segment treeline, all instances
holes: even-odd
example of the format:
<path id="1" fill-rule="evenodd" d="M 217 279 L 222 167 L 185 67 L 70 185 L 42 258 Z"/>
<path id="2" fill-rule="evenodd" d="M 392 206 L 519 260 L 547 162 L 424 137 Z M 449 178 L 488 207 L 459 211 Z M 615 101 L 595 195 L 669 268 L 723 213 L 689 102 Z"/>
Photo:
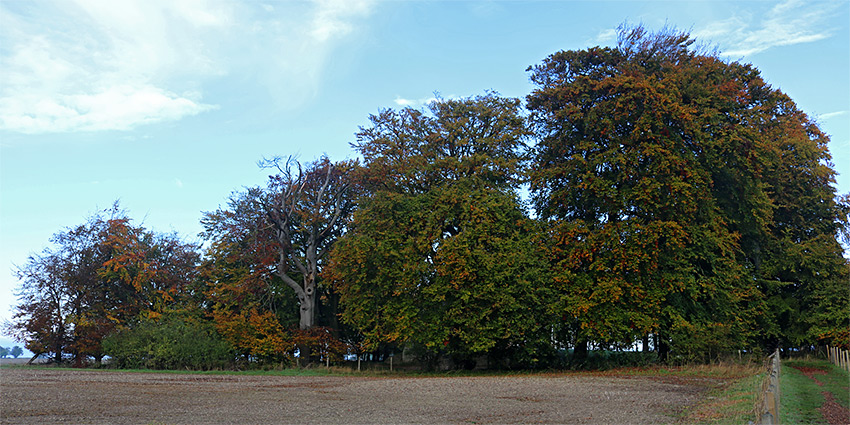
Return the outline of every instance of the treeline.
<path id="1" fill-rule="evenodd" d="M 826 135 L 782 92 L 767 85 L 753 66 L 721 60 L 715 53 L 695 47 L 689 35 L 668 29 L 652 34 L 638 27 L 620 29 L 618 47 L 557 52 L 528 70 L 535 87 L 524 103 L 491 92 L 466 99 L 439 99 L 424 109 L 383 110 L 358 132 L 352 147 L 361 160 L 334 162 L 326 157 L 302 164 L 291 157 L 261 161 L 272 173 L 267 184 L 231 194 L 225 207 L 203 214 L 203 246 L 184 243 L 175 235 L 156 234 L 136 225 L 117 206 L 53 237 L 54 245 L 16 270 L 22 283 L 18 312 L 7 328 L 33 352 L 82 363 L 110 356 L 120 367 L 205 368 L 262 365 L 339 361 L 347 354 L 415 353 L 426 367 L 447 361 L 464 368 L 486 359 L 490 367 L 533 368 L 581 364 L 592 349 L 625 350 L 639 346 L 661 360 L 707 361 L 725 353 L 830 345 L 847 347 L 850 340 L 850 268 L 838 239 L 848 235 L 848 197 L 837 198 Z M 529 203 L 519 194 L 528 189 Z"/>

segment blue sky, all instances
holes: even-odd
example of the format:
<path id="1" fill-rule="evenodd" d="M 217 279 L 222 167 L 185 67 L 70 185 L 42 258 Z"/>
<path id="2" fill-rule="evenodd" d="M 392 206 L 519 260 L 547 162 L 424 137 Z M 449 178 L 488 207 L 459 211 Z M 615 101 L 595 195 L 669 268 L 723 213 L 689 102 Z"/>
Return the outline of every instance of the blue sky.
<path id="1" fill-rule="evenodd" d="M 383 107 L 421 106 L 437 92 L 446 97 L 477 95 L 491 89 L 512 97 L 524 97 L 532 89 L 525 70 L 553 52 L 615 43 L 615 28 L 626 20 L 656 30 L 667 24 L 689 31 L 699 40 L 715 44 L 726 58 L 754 64 L 769 83 L 787 93 L 829 133 L 840 193 L 850 192 L 850 1 L 326 1 L 90 0 L 31 1 L 1 0 L 0 5 L 0 322 L 11 318 L 16 282 L 11 273 L 13 264 L 23 264 L 27 256 L 47 246 L 51 234 L 84 221 L 87 216 L 119 199 L 136 222 L 157 231 L 176 231 L 189 240 L 195 240 L 202 211 L 215 210 L 234 190 L 263 183 L 267 174 L 255 165 L 263 157 L 294 154 L 307 161 L 327 153 L 334 161 L 355 156 L 349 147 L 358 128 Z"/>

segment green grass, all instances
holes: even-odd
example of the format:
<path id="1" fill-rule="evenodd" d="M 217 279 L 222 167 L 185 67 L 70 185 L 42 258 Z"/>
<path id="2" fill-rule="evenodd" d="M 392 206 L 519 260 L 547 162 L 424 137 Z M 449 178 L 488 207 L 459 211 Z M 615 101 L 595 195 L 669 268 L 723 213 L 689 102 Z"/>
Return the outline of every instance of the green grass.
<path id="1" fill-rule="evenodd" d="M 826 423 L 819 410 L 825 400 L 824 391 L 830 392 L 839 404 L 846 408 L 850 405 L 850 374 L 836 367 L 825 360 L 787 360 L 782 362 L 782 368 L 780 378 L 780 423 L 807 424 L 817 424 Z M 817 373 L 813 376 L 824 385 L 820 387 L 815 381 L 796 368 L 809 368 L 826 373 Z"/>
<path id="2" fill-rule="evenodd" d="M 681 413 L 678 423 L 693 424 L 745 424 L 755 419 L 755 409 L 762 381 L 766 374 L 759 365 L 752 363 L 743 363 L 732 362 L 727 363 L 704 365 L 696 365 L 662 369 L 654 376 L 662 376 L 703 379 L 706 383 L 707 390 L 700 398 L 698 402 Z"/>
<path id="3" fill-rule="evenodd" d="M 754 412 L 761 383 L 766 373 L 754 373 L 754 374 L 731 380 L 728 384 L 709 391 L 701 401 L 687 410 L 683 416 L 682 422 L 690 424 L 745 424 L 754 420 Z"/>

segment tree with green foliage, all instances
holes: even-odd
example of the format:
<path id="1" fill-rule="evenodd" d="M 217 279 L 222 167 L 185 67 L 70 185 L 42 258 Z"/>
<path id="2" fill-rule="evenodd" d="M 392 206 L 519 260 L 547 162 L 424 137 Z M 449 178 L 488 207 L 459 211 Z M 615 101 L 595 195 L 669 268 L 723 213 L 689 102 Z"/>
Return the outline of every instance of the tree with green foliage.
<path id="1" fill-rule="evenodd" d="M 526 129 L 518 101 L 491 93 L 473 98 L 432 102 L 427 112 L 413 109 L 385 110 L 371 118 L 372 127 L 360 129 L 354 147 L 365 158 L 361 177 L 365 195 L 359 198 L 352 223 L 333 251 L 329 273 L 341 297 L 342 319 L 363 334 L 365 346 L 416 344 L 423 347 L 433 361 L 440 355 L 450 355 L 458 365 L 470 366 L 475 357 L 487 354 L 532 365 L 544 353 L 536 351 L 547 338 L 545 265 L 539 254 L 539 234 L 533 221 L 525 214 L 516 192 L 522 168 Z"/>
<path id="2" fill-rule="evenodd" d="M 14 346 L 9 350 L 9 354 L 14 358 L 16 359 L 22 355 L 23 354 L 23 350 L 22 348 L 18 346 Z"/>
<path id="3" fill-rule="evenodd" d="M 127 327 L 112 333 L 103 340 L 104 353 L 110 357 L 114 365 L 119 368 L 148 369 L 183 369 L 202 370 L 221 369 L 232 366 L 235 356 L 234 348 L 222 338 L 211 323 L 200 317 L 180 312 L 169 312 L 154 318 L 145 318 L 132 327 Z"/>
<path id="4" fill-rule="evenodd" d="M 579 349 L 587 341 L 632 341 L 650 332 L 655 335 L 662 358 L 671 344 L 680 353 L 739 348 L 752 341 L 758 328 L 781 325 L 767 312 L 771 295 L 786 286 L 798 297 L 827 275 L 835 273 L 840 250 L 836 242 L 836 207 L 824 136 L 782 92 L 769 87 L 752 66 L 725 62 L 714 53 L 694 48 L 691 36 L 668 28 L 651 35 L 643 27 L 621 28 L 618 47 L 559 52 L 530 69 L 536 88 L 527 101 L 539 140 L 531 171 L 532 194 L 539 216 L 549 223 L 553 243 L 550 252 L 567 327 L 576 328 Z M 805 269 L 810 282 L 787 274 Z"/>

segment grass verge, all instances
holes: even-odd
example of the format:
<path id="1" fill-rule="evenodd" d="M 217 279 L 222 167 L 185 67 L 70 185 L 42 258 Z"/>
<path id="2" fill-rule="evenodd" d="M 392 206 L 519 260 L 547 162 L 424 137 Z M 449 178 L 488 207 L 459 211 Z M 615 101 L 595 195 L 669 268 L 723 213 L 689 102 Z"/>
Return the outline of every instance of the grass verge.
<path id="1" fill-rule="evenodd" d="M 827 419 L 823 416 L 820 410 L 826 400 L 824 392 L 832 393 L 832 398 L 844 409 L 850 408 L 850 374 L 825 360 L 784 360 L 782 364 L 780 379 L 780 423 L 809 424 L 819 424 L 828 423 Z"/>
<path id="2" fill-rule="evenodd" d="M 734 365 L 705 365 L 688 367 L 687 376 L 699 376 L 716 379 L 715 387 L 709 389 L 699 402 L 684 411 L 678 423 L 691 424 L 745 424 L 753 420 L 754 411 L 761 385 L 765 373 L 757 364 L 736 364 Z"/>

